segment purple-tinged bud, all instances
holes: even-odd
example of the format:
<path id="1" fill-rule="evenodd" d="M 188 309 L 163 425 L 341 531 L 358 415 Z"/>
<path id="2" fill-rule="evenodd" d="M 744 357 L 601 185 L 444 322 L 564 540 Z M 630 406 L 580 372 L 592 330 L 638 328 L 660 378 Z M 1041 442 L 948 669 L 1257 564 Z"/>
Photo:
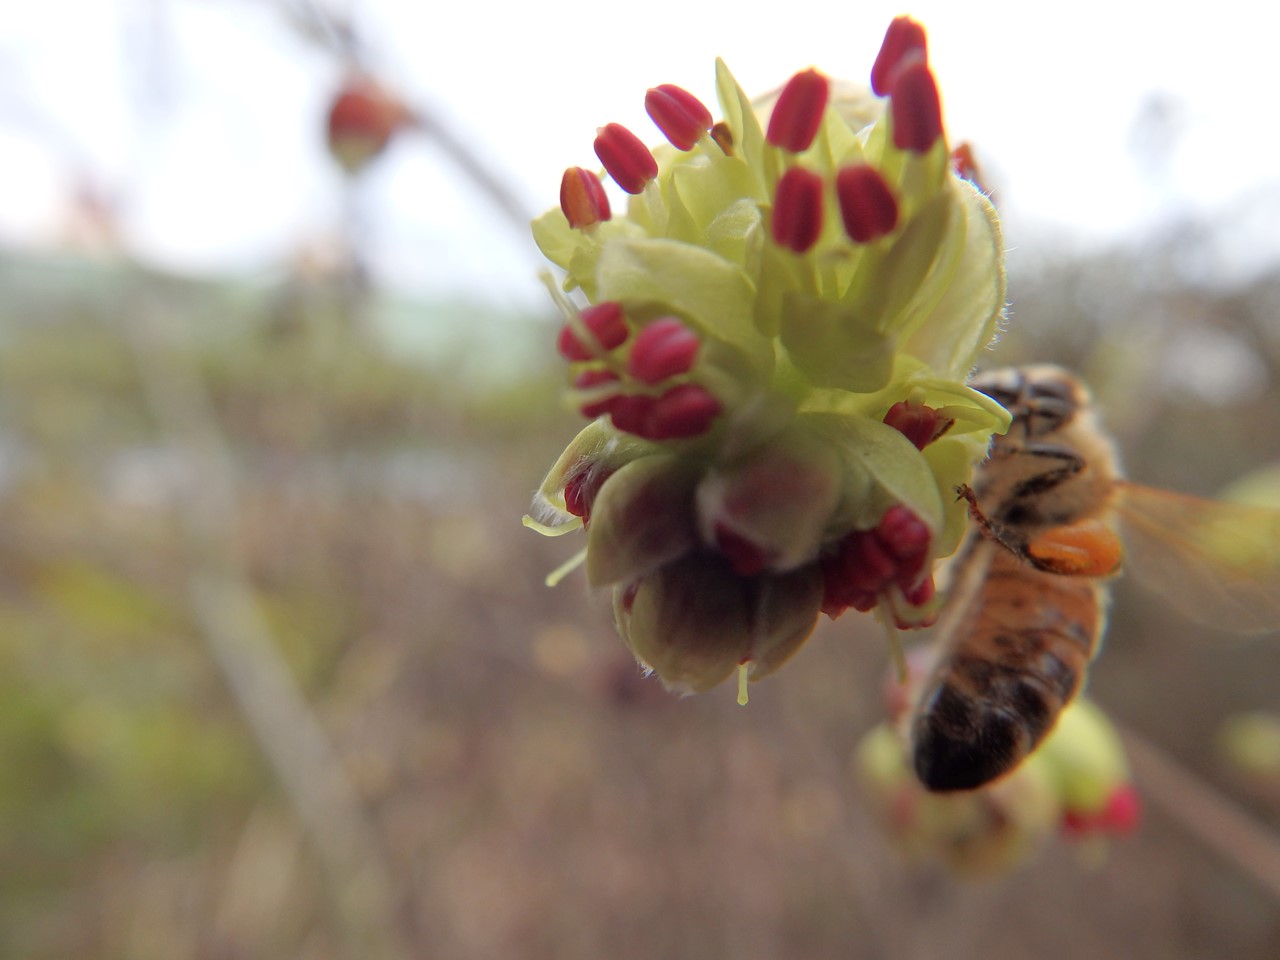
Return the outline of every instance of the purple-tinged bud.
<path id="1" fill-rule="evenodd" d="M 900 16 L 891 21 L 871 72 L 872 91 L 879 96 L 886 96 L 892 93 L 898 72 L 912 62 L 927 62 L 927 44 L 925 31 L 922 25 L 907 16 Z"/>
<path id="2" fill-rule="evenodd" d="M 647 432 L 639 435 L 651 440 L 683 439 L 702 435 L 709 429 L 712 422 L 723 410 L 719 400 L 703 387 L 696 384 L 688 383 L 671 388 L 655 400 L 644 425 Z"/>
<path id="3" fill-rule="evenodd" d="M 818 132 L 829 96 L 830 86 L 828 79 L 814 68 L 794 74 L 783 88 L 770 116 L 766 138 L 769 143 L 794 153 L 804 152 L 811 145 Z"/>
<path id="4" fill-rule="evenodd" d="M 583 229 L 611 219 L 610 205 L 602 183 L 596 173 L 581 167 L 570 167 L 563 174 L 560 191 L 560 207 L 572 228 Z"/>
<path id="5" fill-rule="evenodd" d="M 597 388 L 619 384 L 618 375 L 606 370 L 585 370 L 574 379 L 573 385 L 576 390 L 597 393 Z M 579 409 L 583 416 L 593 419 L 613 410 L 620 397 L 616 391 L 599 391 L 599 397 L 581 405 Z"/>
<path id="6" fill-rule="evenodd" d="M 628 359 L 627 369 L 632 376 L 646 384 L 656 384 L 670 377 L 688 372 L 693 366 L 700 344 L 697 334 L 676 317 L 668 316 L 655 320 L 638 333 L 632 346 Z"/>
<path id="7" fill-rule="evenodd" d="M 563 490 L 565 509 L 571 514 L 580 517 L 585 525 L 589 524 L 591 511 L 596 496 L 604 482 L 615 472 L 610 469 L 598 469 L 588 462 L 568 479 Z"/>
<path id="8" fill-rule="evenodd" d="M 816 243 L 823 227 L 823 181 L 819 174 L 794 166 L 784 173 L 777 184 L 772 214 L 771 231 L 775 243 L 796 253 L 804 253 Z"/>
<path id="9" fill-rule="evenodd" d="M 926 152 L 942 137 L 943 130 L 940 100 L 936 82 L 927 64 L 920 60 L 904 65 L 899 73 L 894 84 L 890 106 L 893 142 L 898 149 L 922 153 Z"/>
<path id="10" fill-rule="evenodd" d="M 847 234 L 855 243 L 867 243 L 891 233 L 897 226 L 899 214 L 898 202 L 890 187 L 875 168 L 865 163 L 842 168 L 836 175 L 835 188 L 843 223 Z"/>
<path id="11" fill-rule="evenodd" d="M 560 331 L 557 345 L 559 353 L 566 359 L 572 361 L 583 361 L 597 358 L 604 352 L 614 349 L 625 341 L 629 333 L 621 304 L 615 301 L 607 301 L 583 309 L 579 315 L 580 322 L 593 339 L 595 343 L 584 343 L 573 324 L 566 324 Z"/>
<path id="12" fill-rule="evenodd" d="M 953 419 L 940 417 L 936 410 L 921 403 L 914 403 L 908 400 L 896 403 L 887 411 L 883 422 L 899 431 L 921 450 L 948 430 L 955 423 Z"/>
<path id="13" fill-rule="evenodd" d="M 652 154 L 642 141 L 623 125 L 611 123 L 599 129 L 594 144 L 595 151 L 607 171 L 625 192 L 636 195 L 642 192 L 646 184 L 657 176 L 658 166 Z"/>
<path id="14" fill-rule="evenodd" d="M 645 101 L 646 110 L 653 121 L 672 144 L 682 151 L 689 151 L 712 125 L 712 116 L 708 109 L 692 94 L 680 87 L 672 84 L 662 84 L 647 91 Z"/>

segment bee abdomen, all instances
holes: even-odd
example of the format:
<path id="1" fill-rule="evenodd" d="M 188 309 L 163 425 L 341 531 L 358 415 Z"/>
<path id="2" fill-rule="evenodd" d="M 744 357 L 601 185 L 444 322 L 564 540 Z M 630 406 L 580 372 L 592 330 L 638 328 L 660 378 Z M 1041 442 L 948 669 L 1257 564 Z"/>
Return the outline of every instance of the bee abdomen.
<path id="1" fill-rule="evenodd" d="M 1100 632 L 1101 610 L 1095 584 L 1024 571 L 1017 577 L 994 576 L 987 584 L 985 600 L 950 654 L 937 669 L 913 726 L 913 762 L 918 778 L 931 791 L 951 791 L 978 788 L 1015 768 L 1051 731 L 1066 704 L 1077 694 Z"/>
<path id="2" fill-rule="evenodd" d="M 1066 702 L 1073 696 L 1079 684 L 1079 673 L 1053 654 L 1043 654 L 1038 668 L 1026 669 L 962 657 L 953 662 L 945 679 L 925 706 L 915 725 L 914 765 L 921 782 L 932 791 L 951 791 L 977 788 L 1011 770 L 1036 747 L 1052 727 Z"/>

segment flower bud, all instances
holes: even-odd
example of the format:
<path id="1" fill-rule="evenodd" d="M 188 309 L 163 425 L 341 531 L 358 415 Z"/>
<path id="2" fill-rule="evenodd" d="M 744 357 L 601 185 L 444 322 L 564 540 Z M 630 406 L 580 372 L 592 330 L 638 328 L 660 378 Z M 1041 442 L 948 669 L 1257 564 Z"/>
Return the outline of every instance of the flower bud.
<path id="1" fill-rule="evenodd" d="M 595 499 L 588 533 L 586 571 L 589 584 L 600 586 L 632 581 L 685 554 L 697 544 L 694 514 L 694 478 L 689 468 L 670 455 L 652 455 L 633 460 L 620 468 L 603 482 Z"/>
<path id="2" fill-rule="evenodd" d="M 781 91 L 771 114 L 766 135 L 767 142 L 793 153 L 799 153 L 807 150 L 817 135 L 829 96 L 829 80 L 815 69 L 811 68 L 793 75 Z"/>
<path id="3" fill-rule="evenodd" d="M 651 152 L 630 130 L 620 124 L 610 123 L 600 129 L 594 143 L 595 152 L 606 170 L 625 192 L 636 195 L 642 192 L 646 183 L 657 176 L 658 166 Z"/>
<path id="4" fill-rule="evenodd" d="M 728 679 L 741 665 L 748 665 L 750 678 L 758 679 L 776 669 L 807 639 L 816 622 L 821 591 L 820 577 L 811 566 L 782 576 L 741 577 L 734 573 L 723 558 L 711 553 L 696 552 L 664 566 L 631 585 L 614 588 L 615 614 L 624 641 L 642 664 L 654 671 L 668 688 L 681 693 L 702 692 Z"/>
<path id="5" fill-rule="evenodd" d="M 327 120 L 328 145 L 331 155 L 348 174 L 357 173 L 384 150 L 391 138 L 409 119 L 409 113 L 404 104 L 371 78 L 363 75 L 350 75 L 332 100 Z"/>
<path id="6" fill-rule="evenodd" d="M 679 149 L 685 151 L 690 150 L 712 125 L 712 116 L 708 109 L 692 94 L 680 87 L 672 84 L 662 84 L 647 91 L 645 101 L 646 110 L 651 118 L 670 142 Z"/>
<path id="7" fill-rule="evenodd" d="M 881 724 L 865 735 L 854 755 L 855 769 L 876 820 L 903 854 L 913 859 L 939 860 L 958 875 L 985 876 L 1006 872 L 1025 862 L 1052 834 L 1060 813 L 1049 779 L 1033 764 L 1026 764 L 989 788 L 963 793 L 931 794 L 919 784 L 906 761 L 900 736 L 889 724 Z"/>
<path id="8" fill-rule="evenodd" d="M 824 533 L 837 505 L 840 491 L 840 464 L 835 452 L 816 437 L 793 431 L 734 462 L 712 470 L 699 484 L 696 497 L 698 525 L 703 542 L 725 553 L 736 573 L 749 576 L 766 569 L 778 572 L 793 569 L 817 558 Z"/>

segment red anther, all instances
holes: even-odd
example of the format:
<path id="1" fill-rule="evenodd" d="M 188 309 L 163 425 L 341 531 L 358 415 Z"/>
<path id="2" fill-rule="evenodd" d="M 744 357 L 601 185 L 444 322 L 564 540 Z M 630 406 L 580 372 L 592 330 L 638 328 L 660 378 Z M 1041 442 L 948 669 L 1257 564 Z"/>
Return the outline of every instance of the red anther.
<path id="1" fill-rule="evenodd" d="M 645 438 L 650 438 L 648 432 L 648 422 L 653 410 L 655 399 L 646 395 L 618 394 L 608 403 L 608 413 L 615 428 Z"/>
<path id="2" fill-rule="evenodd" d="M 1143 806 L 1141 796 L 1132 784 L 1126 783 L 1118 786 L 1112 791 L 1100 816 L 1100 824 L 1110 833 L 1122 835 L 1132 833 L 1140 823 Z"/>
<path id="3" fill-rule="evenodd" d="M 670 316 L 656 319 L 637 334 L 628 358 L 627 369 L 632 376 L 646 384 L 656 384 L 670 377 L 688 372 L 693 366 L 700 344 L 697 334 L 676 317 Z"/>
<path id="4" fill-rule="evenodd" d="M 890 112 L 894 144 L 898 149 L 926 153 L 943 134 L 940 100 L 936 82 L 927 64 L 922 61 L 916 61 L 904 65 L 895 79 L 890 105 Z"/>
<path id="5" fill-rule="evenodd" d="M 770 561 L 770 557 L 756 544 L 722 524 L 717 524 L 714 529 L 716 546 L 729 562 L 734 572 L 740 576 L 753 576 L 763 571 Z"/>
<path id="6" fill-rule="evenodd" d="M 594 144 L 595 151 L 607 171 L 625 192 L 636 195 L 642 192 L 646 183 L 656 177 L 658 172 L 657 163 L 649 149 L 626 127 L 616 123 L 611 123 L 599 129 Z"/>
<path id="7" fill-rule="evenodd" d="M 794 153 L 804 152 L 811 145 L 819 129 L 829 96 L 829 80 L 815 69 L 811 68 L 793 75 L 782 90 L 770 116 L 766 137 L 769 143 Z"/>
<path id="8" fill-rule="evenodd" d="M 581 167 L 569 167 L 563 175 L 560 190 L 560 206 L 571 227 L 582 229 L 611 219 L 610 205 L 602 183 L 596 173 Z"/>
<path id="9" fill-rule="evenodd" d="M 720 148 L 726 156 L 734 156 L 734 144 L 732 131 L 724 121 L 720 121 L 711 128 L 710 134 L 712 139 Z"/>
<path id="10" fill-rule="evenodd" d="M 672 144 L 682 151 L 689 151 L 712 125 L 711 113 L 701 101 L 683 88 L 672 84 L 662 84 L 647 91 L 645 101 L 646 110 L 653 121 Z"/>
<path id="11" fill-rule="evenodd" d="M 896 76 L 900 69 L 912 62 L 927 62 L 927 46 L 925 30 L 922 25 L 907 16 L 899 16 L 890 23 L 871 72 L 871 83 L 874 94 L 887 97 L 893 90 Z"/>
<path id="12" fill-rule="evenodd" d="M 913 559 L 928 549 L 931 538 L 931 534 L 928 528 L 918 516 L 907 507 L 901 504 L 896 504 L 887 510 L 874 531 L 875 538 L 895 560 L 906 560 Z"/>
<path id="13" fill-rule="evenodd" d="M 641 435 L 648 439 L 657 440 L 682 439 L 703 435 L 723 409 L 718 399 L 702 386 L 690 382 L 672 388 L 657 398 L 646 420 L 646 433 Z"/>
<path id="14" fill-rule="evenodd" d="M 823 610 L 829 610 L 851 607 L 864 612 L 877 605 L 879 593 L 896 577 L 898 562 L 876 540 L 871 531 L 854 531 L 838 543 L 836 553 L 823 558 L 824 589 Z"/>
<path id="15" fill-rule="evenodd" d="M 582 361 L 597 358 L 604 352 L 611 350 L 624 342 L 629 334 L 621 304 L 615 301 L 607 301 L 583 309 L 578 317 L 595 342 L 584 343 L 572 324 L 565 324 L 560 331 L 557 343 L 558 352 L 569 361 Z"/>
<path id="16" fill-rule="evenodd" d="M 983 182 L 981 169 L 977 161 L 970 143 L 964 141 L 954 148 L 951 155 L 952 165 L 954 170 L 958 176 L 971 182 L 985 193 L 989 192 Z"/>
<path id="17" fill-rule="evenodd" d="M 583 391 L 590 391 L 608 384 L 617 384 L 619 380 L 618 375 L 606 370 L 586 370 L 579 374 L 573 381 L 574 388 Z M 582 405 L 579 410 L 586 417 L 592 419 L 610 412 L 621 398 L 617 392 L 605 392 L 600 398 Z"/>
<path id="18" fill-rule="evenodd" d="M 623 611 L 629 614 L 632 610 L 635 598 L 641 582 L 637 581 L 626 586 L 622 591 L 620 598 L 620 605 Z"/>
<path id="19" fill-rule="evenodd" d="M 819 174 L 794 166 L 785 172 L 777 183 L 772 214 L 771 230 L 774 243 L 798 253 L 804 253 L 816 243 L 823 227 L 823 181 Z"/>
<path id="20" fill-rule="evenodd" d="M 582 468 L 568 479 L 563 491 L 566 510 L 571 514 L 582 518 L 585 525 L 589 524 L 591 508 L 598 493 L 605 480 L 612 475 L 612 471 L 594 468 L 592 464 L 586 462 Z"/>
<path id="21" fill-rule="evenodd" d="M 923 404 L 901 401 L 890 407 L 882 421 L 905 435 L 921 451 L 930 443 L 945 433 L 954 423 L 954 419 L 941 417 L 936 410 Z"/>
<path id="22" fill-rule="evenodd" d="M 864 163 L 842 168 L 836 175 L 835 188 L 845 230 L 855 243 L 866 243 L 891 233 L 897 226 L 899 214 L 898 202 L 891 188 L 875 168 Z"/>
<path id="23" fill-rule="evenodd" d="M 904 587 L 902 591 L 904 600 L 911 606 L 920 607 L 932 601 L 936 594 L 936 585 L 932 575 L 920 580 L 917 584 L 908 588 Z"/>

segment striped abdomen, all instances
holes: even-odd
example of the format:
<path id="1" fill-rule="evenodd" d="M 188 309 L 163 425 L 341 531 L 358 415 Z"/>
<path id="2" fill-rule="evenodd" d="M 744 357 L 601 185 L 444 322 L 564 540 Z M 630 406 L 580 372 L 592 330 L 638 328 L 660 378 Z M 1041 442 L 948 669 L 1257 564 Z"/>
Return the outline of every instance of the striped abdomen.
<path id="1" fill-rule="evenodd" d="M 1007 551 L 996 548 L 982 584 L 953 623 L 952 636 L 943 638 L 946 651 L 926 687 L 912 731 L 914 767 L 922 783 L 931 790 L 945 791 L 977 788 L 1013 769 L 1051 730 L 1062 710 L 1078 692 L 1102 631 L 1104 588 L 1097 581 L 1037 571 Z"/>

